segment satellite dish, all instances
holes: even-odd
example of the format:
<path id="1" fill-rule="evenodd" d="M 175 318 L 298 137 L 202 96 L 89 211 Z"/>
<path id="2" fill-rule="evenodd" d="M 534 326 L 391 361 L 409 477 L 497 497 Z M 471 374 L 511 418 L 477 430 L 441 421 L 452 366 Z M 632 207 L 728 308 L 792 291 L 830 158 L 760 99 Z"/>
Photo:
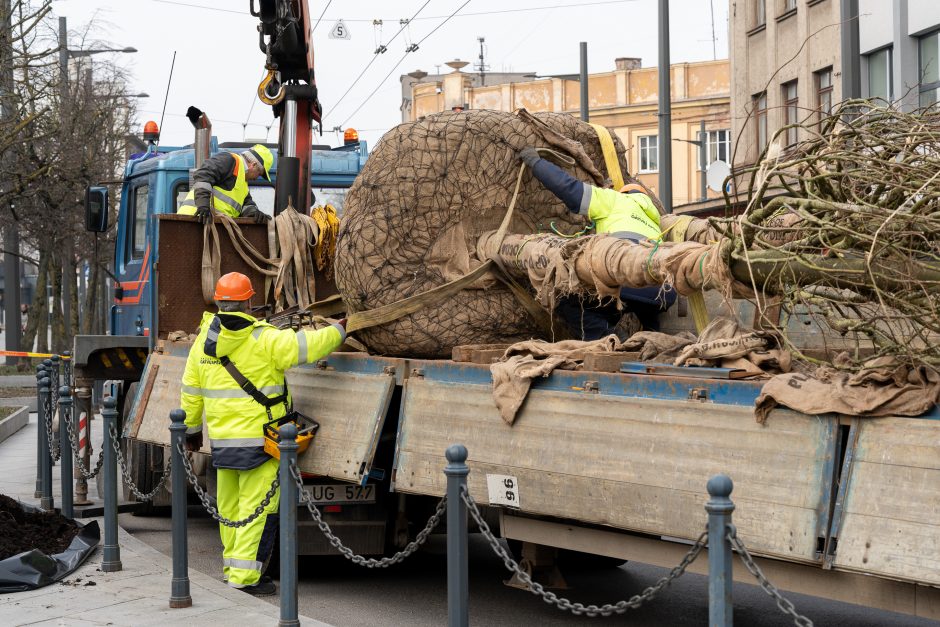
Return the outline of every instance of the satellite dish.
<path id="1" fill-rule="evenodd" d="M 721 192 L 725 181 L 730 173 L 730 167 L 728 163 L 720 160 L 716 160 L 706 169 L 706 183 L 708 188 L 717 192 Z"/>
<path id="2" fill-rule="evenodd" d="M 716 192 L 720 192 L 725 182 L 725 180 L 731 172 L 731 167 L 723 161 L 713 161 L 705 172 L 705 183 L 709 189 Z"/>

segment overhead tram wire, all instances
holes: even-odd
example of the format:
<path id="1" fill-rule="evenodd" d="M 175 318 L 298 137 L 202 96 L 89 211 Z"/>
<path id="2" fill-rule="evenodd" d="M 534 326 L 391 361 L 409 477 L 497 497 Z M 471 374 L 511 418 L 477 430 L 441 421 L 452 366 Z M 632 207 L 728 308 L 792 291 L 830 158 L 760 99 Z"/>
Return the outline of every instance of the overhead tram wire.
<path id="1" fill-rule="evenodd" d="M 359 111 L 375 94 L 410 53 L 419 49 L 420 45 L 438 30 L 459 12 L 463 8 L 472 0 L 467 0 L 462 4 L 451 14 L 415 44 L 409 47 L 401 58 L 391 69 L 381 81 L 377 84 L 375 88 L 351 114 L 342 122 L 341 127 L 345 127 L 347 122 L 355 116 Z"/>
<path id="2" fill-rule="evenodd" d="M 317 20 L 311 31 L 311 34 L 315 33 L 318 26 L 332 2 L 332 0 L 328 0 L 323 10 Z"/>
<path id="3" fill-rule="evenodd" d="M 323 117 L 327 118 L 346 97 L 361 79 L 369 68 L 380 56 L 377 50 L 365 67 L 354 80 L 343 94 L 332 106 Z M 393 42 L 421 12 L 425 7 L 429 4 L 430 0 L 426 0 L 423 4 L 406 23 L 402 24 L 400 29 L 383 45 L 386 46 Z"/>
<path id="4" fill-rule="evenodd" d="M 487 11 L 483 11 L 462 14 L 456 17 L 468 17 L 494 15 L 512 13 L 540 11 L 561 8 L 578 8 L 607 5 L 624 4 L 639 1 L 637 0 L 603 0 L 594 2 L 572 3 Z M 206 10 L 246 15 L 247 12 L 184 2 L 173 0 L 151 0 L 152 2 Z M 392 18 L 341 18 L 346 22 L 353 22 L 370 23 L 377 19 L 387 19 L 391 22 Z M 441 19 L 447 16 L 440 15 L 438 16 L 426 16 L 414 19 L 418 20 L 424 20 Z"/>

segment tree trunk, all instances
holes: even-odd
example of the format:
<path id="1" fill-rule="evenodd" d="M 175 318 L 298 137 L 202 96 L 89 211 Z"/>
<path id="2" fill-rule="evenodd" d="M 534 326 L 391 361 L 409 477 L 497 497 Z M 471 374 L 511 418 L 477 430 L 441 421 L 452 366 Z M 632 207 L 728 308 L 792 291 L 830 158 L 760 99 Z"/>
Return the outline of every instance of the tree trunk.
<path id="1" fill-rule="evenodd" d="M 50 265 L 50 271 L 52 290 L 52 348 L 54 352 L 61 352 L 67 349 L 65 338 L 65 326 L 63 317 L 62 302 L 62 259 L 60 255 L 54 253 L 52 261 Z"/>
<path id="2" fill-rule="evenodd" d="M 49 254 L 40 250 L 39 270 L 37 277 L 36 289 L 28 311 L 26 328 L 23 338 L 23 350 L 32 352 L 37 335 L 40 339 L 38 351 L 44 353 L 47 349 L 47 326 L 48 314 L 46 293 L 47 289 L 47 277 L 49 262 Z"/>

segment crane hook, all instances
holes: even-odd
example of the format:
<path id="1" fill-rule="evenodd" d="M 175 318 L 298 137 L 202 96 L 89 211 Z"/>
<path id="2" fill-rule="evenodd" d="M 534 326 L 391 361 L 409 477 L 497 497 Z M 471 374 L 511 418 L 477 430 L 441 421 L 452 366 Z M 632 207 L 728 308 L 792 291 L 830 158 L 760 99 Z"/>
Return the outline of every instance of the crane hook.
<path id="1" fill-rule="evenodd" d="M 272 96 L 268 95 L 267 90 L 268 86 L 276 79 L 276 70 L 272 65 L 266 65 L 267 73 L 259 85 L 257 91 L 259 99 L 264 103 L 268 105 L 275 105 L 281 102 L 285 95 L 285 89 L 283 84 L 280 85 L 277 93 Z"/>

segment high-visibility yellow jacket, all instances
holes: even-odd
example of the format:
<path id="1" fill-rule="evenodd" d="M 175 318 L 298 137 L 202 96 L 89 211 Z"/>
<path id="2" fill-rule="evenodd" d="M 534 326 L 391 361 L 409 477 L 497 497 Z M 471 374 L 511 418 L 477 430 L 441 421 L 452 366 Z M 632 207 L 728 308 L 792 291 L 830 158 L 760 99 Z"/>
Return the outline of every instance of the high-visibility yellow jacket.
<path id="1" fill-rule="evenodd" d="M 660 217 L 657 209 L 648 195 L 639 192 L 621 193 L 615 190 L 602 188 L 580 181 L 546 159 L 537 158 L 530 165 L 534 176 L 560 199 L 564 202 L 569 211 L 583 215 L 594 221 L 596 233 L 610 233 L 622 238 L 641 239 L 646 238 L 655 240 L 660 237 Z"/>
<path id="2" fill-rule="evenodd" d="M 197 210 L 197 199 L 211 194 L 212 206 L 215 210 L 231 217 L 240 217 L 243 213 L 243 208 L 250 196 L 246 175 L 247 165 L 243 156 L 235 153 L 220 153 L 206 160 L 194 174 L 194 184 L 177 211 L 180 215 L 195 215 Z M 222 185 L 223 181 L 230 181 L 235 180 L 230 189 Z M 230 157 L 234 159 L 234 165 L 228 165 Z"/>
<path id="3" fill-rule="evenodd" d="M 587 209 L 587 216 L 594 221 L 596 233 L 634 233 L 655 240 L 660 236 L 659 213 L 649 197 L 643 193 L 621 193 L 615 190 L 596 187 L 585 184 L 585 191 L 590 190 L 590 199 Z"/>
<path id="4" fill-rule="evenodd" d="M 293 366 L 321 359 L 340 346 L 346 337 L 340 324 L 314 331 L 280 330 L 247 314 L 206 312 L 203 317 L 200 331 L 190 351 L 182 380 L 181 406 L 186 412 L 187 434 L 198 433 L 202 428 L 202 419 L 204 411 L 214 466 L 218 468 L 251 469 L 270 459 L 263 451 L 263 424 L 269 420 L 267 409 L 243 390 L 220 362 L 220 357 L 227 356 L 240 372 L 266 396 L 275 397 L 286 392 L 284 371 Z M 288 409 L 283 403 L 270 408 L 273 419 L 283 417 Z"/>

